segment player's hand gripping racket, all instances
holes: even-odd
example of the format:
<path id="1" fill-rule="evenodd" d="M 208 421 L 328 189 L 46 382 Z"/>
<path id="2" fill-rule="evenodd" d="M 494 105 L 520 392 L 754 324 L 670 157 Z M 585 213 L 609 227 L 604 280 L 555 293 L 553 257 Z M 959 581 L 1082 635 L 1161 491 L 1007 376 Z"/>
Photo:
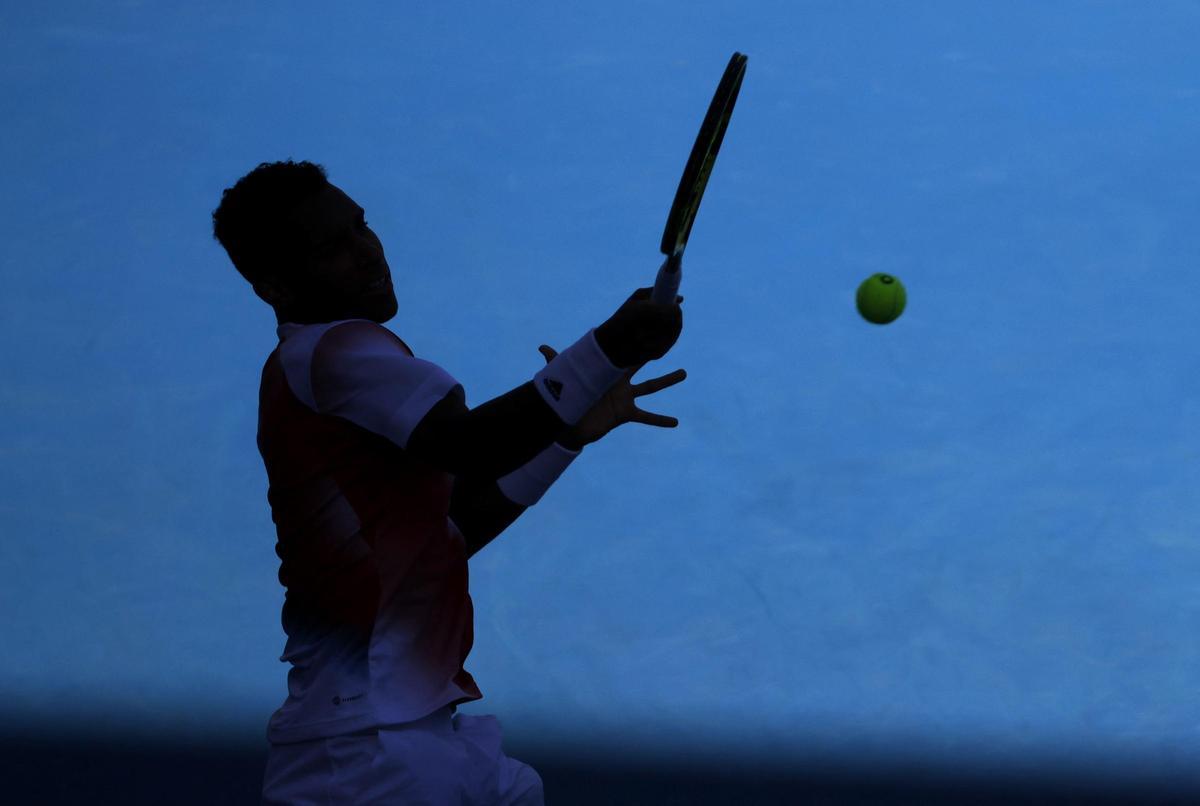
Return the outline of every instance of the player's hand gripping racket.
<path id="1" fill-rule="evenodd" d="M 689 157 L 669 214 L 660 249 L 667 257 L 659 270 L 651 296 L 652 301 L 659 304 L 669 304 L 675 302 L 682 275 L 682 257 L 698 208 L 736 102 L 746 68 L 747 56 L 735 52 L 731 58 L 712 100 Z"/>

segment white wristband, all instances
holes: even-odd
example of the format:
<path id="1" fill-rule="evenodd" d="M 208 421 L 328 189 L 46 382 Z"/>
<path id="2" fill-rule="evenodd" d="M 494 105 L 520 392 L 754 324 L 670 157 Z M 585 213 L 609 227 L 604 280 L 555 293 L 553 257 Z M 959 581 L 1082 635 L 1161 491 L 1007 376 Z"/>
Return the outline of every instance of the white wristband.
<path id="1" fill-rule="evenodd" d="M 569 450 L 553 442 L 551 445 L 526 464 L 496 482 L 500 490 L 510 501 L 528 507 L 534 505 L 580 453 Z"/>
<path id="2" fill-rule="evenodd" d="M 603 352 L 595 338 L 595 329 L 591 329 L 577 342 L 559 354 L 535 375 L 534 381 L 539 393 L 565 423 L 573 426 L 586 414 L 623 375 L 625 370 L 614 366 Z"/>

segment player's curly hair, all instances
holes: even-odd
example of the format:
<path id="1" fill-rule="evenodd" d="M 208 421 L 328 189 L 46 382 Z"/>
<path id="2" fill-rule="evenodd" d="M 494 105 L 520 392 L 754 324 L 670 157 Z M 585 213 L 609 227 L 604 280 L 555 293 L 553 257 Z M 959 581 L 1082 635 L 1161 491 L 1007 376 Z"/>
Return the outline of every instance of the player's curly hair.
<path id="1" fill-rule="evenodd" d="M 288 161 L 262 163 L 231 187 L 223 190 L 221 202 L 212 215 L 214 237 L 225 249 L 238 272 L 251 284 L 258 283 L 268 269 L 295 257 L 297 237 L 290 224 L 290 215 L 298 202 L 322 190 L 329 182 L 323 166 L 306 161 Z"/>

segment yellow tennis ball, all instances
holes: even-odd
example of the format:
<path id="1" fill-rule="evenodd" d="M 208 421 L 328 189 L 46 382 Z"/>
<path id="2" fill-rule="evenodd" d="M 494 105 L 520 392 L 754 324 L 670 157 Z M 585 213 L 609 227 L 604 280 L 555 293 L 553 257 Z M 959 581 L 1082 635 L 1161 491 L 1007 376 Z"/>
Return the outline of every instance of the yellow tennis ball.
<path id="1" fill-rule="evenodd" d="M 899 279 L 888 274 L 876 273 L 867 279 L 859 286 L 856 297 L 857 309 L 864 319 L 874 324 L 887 324 L 898 318 L 906 307 L 906 291 Z"/>

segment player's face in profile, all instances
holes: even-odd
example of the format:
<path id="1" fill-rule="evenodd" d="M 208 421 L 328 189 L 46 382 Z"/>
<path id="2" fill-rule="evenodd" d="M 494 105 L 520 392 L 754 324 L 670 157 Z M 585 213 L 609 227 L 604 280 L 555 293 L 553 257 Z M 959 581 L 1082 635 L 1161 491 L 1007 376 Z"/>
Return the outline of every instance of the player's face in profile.
<path id="1" fill-rule="evenodd" d="M 322 322 L 356 318 L 385 322 L 396 314 L 398 306 L 392 285 L 390 272 L 380 240 L 367 224 L 363 209 L 334 185 L 327 185 L 322 191 L 299 206 L 296 215 L 303 256 L 290 273 L 287 284 L 288 301 L 282 306 L 281 319 L 301 323 Z"/>

